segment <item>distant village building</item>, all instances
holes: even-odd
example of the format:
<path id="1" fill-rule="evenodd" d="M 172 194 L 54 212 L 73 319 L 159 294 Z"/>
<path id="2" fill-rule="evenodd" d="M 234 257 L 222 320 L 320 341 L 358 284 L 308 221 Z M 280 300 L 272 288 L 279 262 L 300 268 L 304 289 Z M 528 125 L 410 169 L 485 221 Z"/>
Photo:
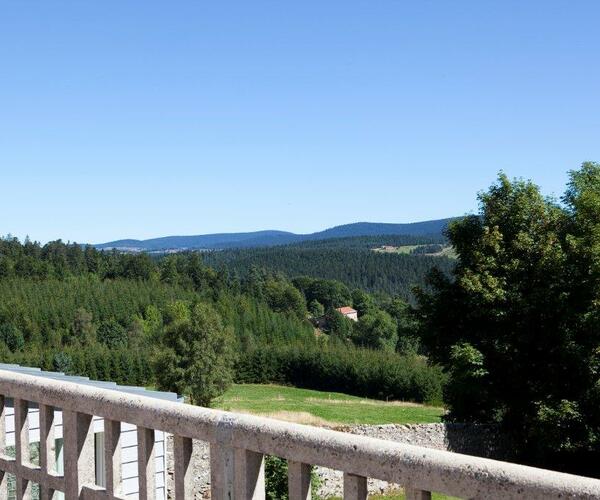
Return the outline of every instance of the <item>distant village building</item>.
<path id="1" fill-rule="evenodd" d="M 341 314 L 346 318 L 352 321 L 358 322 L 358 312 L 351 307 L 347 306 L 334 309 Z M 311 318 L 312 323 L 317 329 L 326 330 L 328 329 L 329 325 L 328 326 L 329 319 L 327 314 L 320 316 Z"/>
<path id="2" fill-rule="evenodd" d="M 345 306 L 347 307 L 343 307 L 337 308 L 335 309 L 347 318 L 353 321 L 358 321 L 358 312 L 354 309 L 351 307 Z"/>

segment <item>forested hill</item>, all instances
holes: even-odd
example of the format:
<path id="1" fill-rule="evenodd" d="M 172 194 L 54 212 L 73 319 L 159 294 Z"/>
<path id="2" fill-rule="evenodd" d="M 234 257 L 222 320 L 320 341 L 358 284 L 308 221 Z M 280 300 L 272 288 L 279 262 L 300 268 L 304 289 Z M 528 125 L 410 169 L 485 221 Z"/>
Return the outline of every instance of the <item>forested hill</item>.
<path id="1" fill-rule="evenodd" d="M 425 221 L 412 223 L 393 224 L 389 223 L 374 223 L 362 222 L 337 226 L 326 230 L 308 235 L 304 235 L 304 240 L 319 240 L 333 238 L 340 238 L 362 236 L 396 235 L 417 236 L 437 236 L 442 234 L 448 225 L 454 218 Z"/>
<path id="2" fill-rule="evenodd" d="M 266 269 L 273 272 L 279 272 L 291 278 L 302 276 L 338 280 L 353 288 L 358 288 L 370 292 L 380 292 L 391 295 L 398 295 L 411 302 L 413 301 L 412 291 L 414 286 L 425 286 L 426 276 L 435 267 L 448 275 L 455 264 L 455 260 L 445 257 L 378 253 L 360 246 L 365 239 L 338 240 L 335 246 L 330 247 L 306 243 L 283 247 L 223 250 L 203 254 L 204 263 L 212 267 L 225 269 L 244 278 L 253 268 Z"/>
<path id="3" fill-rule="evenodd" d="M 454 218 L 400 224 L 374 223 L 362 222 L 338 226 L 314 233 L 308 234 L 297 234 L 289 232 L 271 230 L 254 232 L 213 234 L 190 236 L 170 236 L 145 240 L 125 239 L 94 245 L 99 249 L 111 249 L 115 248 L 122 251 L 151 251 L 174 250 L 213 249 L 247 248 L 285 245 L 307 241 L 323 240 L 350 237 L 392 235 L 440 237 L 447 226 Z"/>
<path id="4" fill-rule="evenodd" d="M 289 248 L 301 248 L 306 249 L 311 248 L 315 249 L 322 248 L 351 249 L 373 249 L 385 246 L 399 247 L 421 245 L 444 244 L 448 241 L 442 233 L 421 236 L 399 235 L 388 235 L 362 236 L 309 240 L 285 246 Z"/>

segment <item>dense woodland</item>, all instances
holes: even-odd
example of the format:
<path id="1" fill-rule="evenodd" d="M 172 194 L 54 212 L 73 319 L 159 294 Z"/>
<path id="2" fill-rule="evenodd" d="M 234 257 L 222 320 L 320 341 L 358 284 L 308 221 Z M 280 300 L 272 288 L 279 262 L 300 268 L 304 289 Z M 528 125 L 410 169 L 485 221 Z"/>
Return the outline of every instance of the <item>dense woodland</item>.
<path id="1" fill-rule="evenodd" d="M 352 248 L 357 249 L 372 249 L 385 245 L 396 246 L 419 245 L 442 244 L 448 242 L 446 237 L 441 231 L 440 233 L 420 236 L 416 235 L 388 235 L 366 236 L 358 236 L 307 241 L 287 246 L 294 248 L 331 248 L 338 249 L 343 248 L 348 249 Z"/>
<path id="2" fill-rule="evenodd" d="M 427 244 L 435 238 L 393 237 L 372 237 L 329 240 L 287 246 L 249 249 L 242 249 L 208 252 L 202 256 L 208 265 L 218 268 L 225 267 L 240 276 L 246 276 L 253 267 L 268 269 L 292 277 L 307 276 L 337 280 L 352 288 L 359 288 L 369 292 L 390 295 L 398 295 L 410 302 L 414 301 L 413 290 L 415 286 L 425 286 L 426 277 L 433 268 L 437 268 L 446 274 L 450 273 L 455 263 L 453 258 L 424 255 L 390 254 L 374 252 L 372 249 L 382 245 L 404 245 Z"/>

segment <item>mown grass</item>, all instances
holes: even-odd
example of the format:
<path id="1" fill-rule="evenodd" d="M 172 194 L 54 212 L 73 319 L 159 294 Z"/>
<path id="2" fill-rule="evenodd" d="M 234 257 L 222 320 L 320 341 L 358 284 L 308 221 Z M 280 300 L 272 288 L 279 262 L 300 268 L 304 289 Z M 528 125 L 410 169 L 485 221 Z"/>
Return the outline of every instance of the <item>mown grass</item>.
<path id="1" fill-rule="evenodd" d="M 277 385 L 237 384 L 232 387 L 221 397 L 214 401 L 214 406 L 221 409 L 269 416 L 303 423 L 328 425 L 343 424 L 353 424 L 430 423 L 439 422 L 444 412 L 443 408 L 400 402 L 387 402 L 361 398 L 339 393 L 317 391 Z"/>

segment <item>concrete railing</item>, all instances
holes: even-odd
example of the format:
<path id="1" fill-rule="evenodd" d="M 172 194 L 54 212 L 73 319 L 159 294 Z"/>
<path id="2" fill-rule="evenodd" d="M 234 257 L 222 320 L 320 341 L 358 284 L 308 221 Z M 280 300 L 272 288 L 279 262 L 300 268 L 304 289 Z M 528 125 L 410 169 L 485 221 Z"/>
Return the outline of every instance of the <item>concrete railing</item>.
<path id="1" fill-rule="evenodd" d="M 220 411 L 0 370 L 0 498 L 6 498 L 7 472 L 16 476 L 17 499 L 30 497 L 32 483 L 39 483 L 40 499 L 52 498 L 54 491 L 64 492 L 67 499 L 123 499 L 119 491 L 120 480 L 119 441 L 121 421 L 138 426 L 138 456 L 139 498 L 143 500 L 154 496 L 154 429 L 174 434 L 174 495 L 176 499 L 193 498 L 191 457 L 193 439 L 210 442 L 211 494 L 212 499 L 265 499 L 263 455 L 276 455 L 289 461 L 288 483 L 290 500 L 310 499 L 310 465 L 317 465 L 344 471 L 344 498 L 350 500 L 367 499 L 367 477 L 399 484 L 405 488 L 408 499 L 429 499 L 433 491 L 463 498 L 498 498 L 531 499 L 600 498 L 600 481 L 577 476 L 386 441 L 268 419 Z M 97 487 L 93 471 L 94 447 L 92 429 L 92 416 L 104 417 L 106 488 Z M 29 456 L 28 410 L 30 401 L 39 405 L 40 449 L 39 467 L 32 465 Z M 57 475 L 53 466 L 53 417 L 55 408 L 63 413 L 64 475 Z M 8 457 L 5 448 L 5 398 L 12 398 L 15 410 L 15 458 Z"/>

